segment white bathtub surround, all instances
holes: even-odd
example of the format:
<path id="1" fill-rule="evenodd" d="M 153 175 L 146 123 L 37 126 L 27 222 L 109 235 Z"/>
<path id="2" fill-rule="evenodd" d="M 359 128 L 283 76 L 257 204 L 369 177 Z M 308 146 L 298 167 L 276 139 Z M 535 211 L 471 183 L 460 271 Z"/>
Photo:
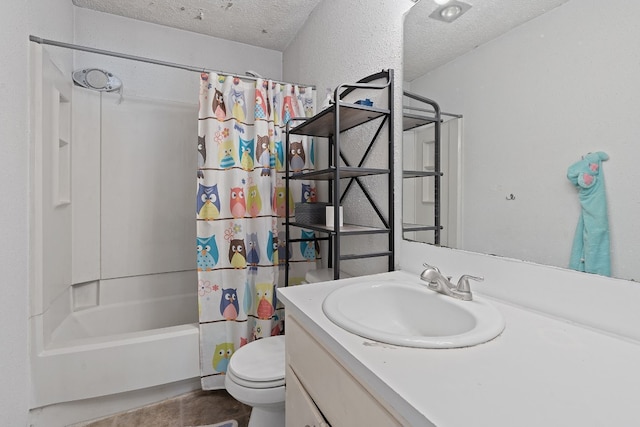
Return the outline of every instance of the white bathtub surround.
<path id="1" fill-rule="evenodd" d="M 34 425 L 64 425 L 129 409 L 199 388 L 198 377 L 197 280 L 195 273 L 195 224 L 193 220 L 193 180 L 197 163 L 196 151 L 197 73 L 127 61 L 122 59 L 33 45 L 32 96 L 33 121 L 31 215 L 30 339 L 31 393 L 29 401 Z M 281 53 L 79 8 L 69 9 L 69 33 L 61 35 L 43 20 L 30 32 L 41 37 L 188 64 L 199 62 L 209 67 L 230 70 L 254 69 L 257 57 L 265 67 L 257 72 L 281 78 Z M 118 75 L 124 83 L 124 102 L 117 104 L 119 96 L 70 87 L 72 69 L 92 66 L 107 69 Z M 48 133 L 39 129 L 55 100 L 62 119 L 71 105 L 71 141 L 66 120 L 58 120 L 60 141 L 43 140 Z M 54 77 L 45 85 L 62 87 L 61 97 L 41 85 L 45 60 L 40 60 L 42 50 L 54 52 L 53 65 L 45 65 Z M 213 52 L 243 53 L 215 63 Z M 68 166 L 72 169 L 70 193 L 66 186 Z M 52 92 L 51 103 L 39 102 Z M 57 15 L 39 5 L 49 16 Z"/>
<path id="2" fill-rule="evenodd" d="M 195 156 L 180 156 L 185 150 L 179 138 L 159 126 L 149 126 L 159 115 L 172 130 L 188 137 L 190 131 L 182 119 L 194 106 L 129 97 L 126 103 L 117 104 L 107 95 L 101 96 L 71 86 L 69 70 L 61 69 L 42 46 L 32 44 L 34 127 L 31 256 L 32 267 L 30 332 L 31 346 L 31 409 L 185 381 L 198 375 L 196 278 L 193 259 L 187 253 L 195 235 L 195 224 L 188 225 L 180 211 L 154 208 L 174 205 L 191 186 L 183 183 L 195 168 Z M 149 224 L 149 211 L 156 215 L 156 223 L 182 235 L 181 240 L 162 230 L 144 229 L 140 224 Z M 170 183 L 166 185 L 150 172 L 152 162 L 167 167 Z M 156 156 L 146 155 L 148 146 L 166 148 Z M 122 177 L 131 179 L 124 184 L 111 181 Z M 148 114 L 136 110 L 147 105 Z M 176 246 L 164 244 L 167 236 Z M 145 218 L 131 214 L 144 212 Z M 132 114 L 136 121 L 127 120 Z"/>
<path id="3" fill-rule="evenodd" d="M 76 310 L 68 314 L 52 332 L 50 341 L 37 345 L 36 354 L 32 361 L 32 373 L 34 382 L 32 406 L 36 407 L 133 391 L 177 382 L 198 376 L 197 296 L 194 288 L 195 274 L 188 272 L 101 281 L 99 295 L 100 305 Z M 56 300 L 50 312 L 65 312 L 73 298 L 68 293 Z M 32 323 L 32 336 L 40 337 L 49 312 L 35 318 Z"/>
<path id="4" fill-rule="evenodd" d="M 409 348 L 377 343 L 354 335 L 333 324 L 322 312 L 321 303 L 330 292 L 343 286 L 369 279 L 378 280 L 389 278 L 414 280 L 418 273 L 399 271 L 372 276 L 366 279 L 361 277 L 279 290 L 279 295 L 287 310 L 375 397 L 405 419 L 412 426 L 518 425 L 524 427 L 576 425 L 586 426 L 605 425 L 634 425 L 637 421 L 634 398 L 640 393 L 640 372 L 635 368 L 640 354 L 639 342 L 622 339 L 600 331 L 495 299 L 491 302 L 505 317 L 506 327 L 502 334 L 493 340 L 473 347 L 447 350 Z M 484 283 L 493 282 L 495 286 L 509 286 L 503 278 L 488 279 Z M 442 265 L 443 272 L 448 272 L 447 265 Z M 547 298 L 552 298 L 553 293 L 546 293 Z"/>
<path id="5" fill-rule="evenodd" d="M 183 84 L 197 74 L 84 53 L 75 55 L 69 50 L 49 62 L 43 52 L 57 50 L 32 44 L 33 85 L 32 89 L 33 127 L 31 196 L 30 365 L 31 371 L 29 405 L 33 425 L 62 426 L 144 405 L 199 388 L 198 375 L 197 281 L 195 269 L 193 202 L 193 180 L 197 163 L 195 118 L 197 85 Z M 214 39 L 82 9 L 76 10 L 75 41 L 64 36 L 62 40 L 191 64 L 193 54 L 206 61 L 205 47 Z M 119 104 L 117 95 L 100 94 L 71 86 L 72 61 L 77 67 L 90 66 L 106 68 L 122 77 L 125 86 L 125 101 Z M 233 51 L 235 47 L 263 58 L 272 76 L 280 78 L 280 54 L 216 39 L 217 48 Z M 162 45 L 162 55 L 144 49 Z M 52 122 L 52 133 L 42 127 Z M 54 33 L 33 33 L 54 38 Z M 220 68 L 237 68 L 228 62 Z M 170 43 L 156 43 L 169 37 Z"/>

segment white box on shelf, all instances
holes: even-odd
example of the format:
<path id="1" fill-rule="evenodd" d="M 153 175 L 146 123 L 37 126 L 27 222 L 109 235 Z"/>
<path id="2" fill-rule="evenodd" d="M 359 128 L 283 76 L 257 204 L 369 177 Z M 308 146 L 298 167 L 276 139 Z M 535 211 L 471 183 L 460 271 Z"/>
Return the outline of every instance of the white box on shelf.
<path id="1" fill-rule="evenodd" d="M 332 206 L 327 206 L 326 209 L 326 226 L 329 227 L 333 227 L 334 225 L 334 207 Z M 343 208 L 341 205 L 339 208 L 339 226 L 342 227 L 343 225 Z"/>

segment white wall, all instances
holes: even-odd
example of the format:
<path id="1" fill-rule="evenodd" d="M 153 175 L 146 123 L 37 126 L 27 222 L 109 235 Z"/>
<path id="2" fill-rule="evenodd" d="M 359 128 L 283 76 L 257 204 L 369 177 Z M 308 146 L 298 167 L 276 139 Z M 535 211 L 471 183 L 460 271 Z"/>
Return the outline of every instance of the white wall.
<path id="1" fill-rule="evenodd" d="M 603 13 L 602 3 L 591 0 L 572 0 L 412 82 L 411 90 L 437 100 L 443 109 L 464 115 L 464 249 L 496 254 L 558 266 L 567 266 L 579 210 L 577 192 L 566 178 L 567 168 L 589 151 L 606 151 L 612 158 L 603 165 L 609 206 L 612 249 L 612 268 L 614 276 L 639 279 L 637 241 L 640 236 L 640 225 L 636 219 L 640 189 L 631 177 L 638 170 L 635 164 L 640 123 L 637 119 L 637 95 L 640 90 L 640 54 L 636 42 L 640 37 L 640 3 L 617 0 L 607 3 L 606 10 L 622 10 L 620 14 Z M 511 192 L 517 197 L 515 201 L 504 200 Z"/>
<path id="2" fill-rule="evenodd" d="M 0 6 L 0 26 L 2 33 L 0 40 L 0 51 L 4 58 L 11 58 L 11 64 L 0 67 L 0 141 L 0 190 L 4 207 L 0 211 L 0 233 L 3 237 L 3 244 L 0 249 L 0 282 L 4 294 L 0 301 L 0 324 L 4 325 L 0 334 L 0 374 L 4 382 L 0 396 L 0 411 L 3 415 L 3 423 L 23 426 L 27 424 L 28 382 L 27 336 L 28 298 L 27 286 L 28 274 L 27 256 L 28 222 L 27 160 L 28 156 L 27 121 L 27 35 L 24 29 L 27 25 L 26 8 L 22 2 L 3 2 Z"/>
<path id="3" fill-rule="evenodd" d="M 400 108 L 402 81 L 402 18 L 414 3 L 408 0 L 397 1 L 387 0 L 376 3 L 375 7 L 371 7 L 371 2 L 364 0 L 351 1 L 325 0 L 318 5 L 300 31 L 284 53 L 283 78 L 286 80 L 314 84 L 318 87 L 319 99 L 324 99 L 325 88 L 335 89 L 338 84 L 354 82 L 365 76 L 387 68 L 395 69 L 396 112 Z M 364 246 L 378 250 L 385 249 L 386 237 L 378 240 L 375 235 L 364 238 L 345 238 L 342 253 L 362 253 Z M 356 275 L 369 274 L 375 271 L 386 271 L 386 260 L 379 258 L 344 263 L 343 270 Z M 362 214 L 362 207 L 367 203 L 364 197 L 355 192 L 350 199 L 350 203 L 345 203 L 345 222 L 349 222 L 350 215 Z M 395 160 L 396 167 L 395 184 L 395 194 L 400 194 L 400 150 L 396 147 Z M 371 187 L 372 193 L 387 192 L 386 184 L 378 179 Z M 382 152 L 373 154 L 371 164 L 386 164 L 386 155 Z M 401 127 L 398 120 L 394 133 L 396 141 L 401 141 Z M 364 221 L 376 221 L 371 212 L 366 212 Z M 323 156 L 323 147 L 317 143 L 318 158 Z M 399 230 L 400 218 L 396 217 L 395 229 Z M 399 196 L 396 201 L 396 212 L 400 211 Z M 396 233 L 396 241 L 399 241 L 400 233 Z"/>
<path id="4" fill-rule="evenodd" d="M 72 28 L 71 2 L 64 0 L 42 2 L 31 1 L 15 2 L 3 2 L 0 6 L 0 26 L 2 33 L 0 40 L 0 50 L 5 61 L 0 70 L 0 147 L 0 192 L 3 196 L 4 206 L 0 213 L 0 226 L 3 243 L 0 253 L 0 266 L 3 296 L 0 300 L 0 322 L 3 326 L 2 331 L 0 357 L 0 371 L 3 381 L 0 403 L 3 424 L 19 426 L 27 425 L 28 399 L 28 242 L 29 235 L 28 226 L 28 163 L 29 149 L 28 126 L 28 34 L 33 34 L 70 41 Z"/>
<path id="5" fill-rule="evenodd" d="M 242 75 L 248 70 L 253 70 L 267 78 L 280 79 L 282 74 L 282 53 L 276 51 L 211 37 L 204 35 L 82 8 L 75 8 L 75 43 L 81 45 L 181 64 L 234 73 Z M 124 80 L 125 95 L 171 100 L 175 102 L 196 103 L 199 86 L 198 73 L 122 59 L 81 52 L 75 52 L 75 67 L 80 68 L 87 66 L 103 67 L 112 71 Z"/>

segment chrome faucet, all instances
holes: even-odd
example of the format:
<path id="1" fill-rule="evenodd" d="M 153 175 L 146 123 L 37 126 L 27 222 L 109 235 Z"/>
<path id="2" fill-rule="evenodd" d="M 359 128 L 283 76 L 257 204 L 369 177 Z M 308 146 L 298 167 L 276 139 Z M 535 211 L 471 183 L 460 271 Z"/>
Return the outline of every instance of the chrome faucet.
<path id="1" fill-rule="evenodd" d="M 437 267 L 424 263 L 423 266 L 427 268 L 420 274 L 420 279 L 426 282 L 429 288 L 435 291 L 454 298 L 466 301 L 472 300 L 472 294 L 470 289 L 469 280 L 483 281 L 483 278 L 469 275 L 462 275 L 458 281 L 457 286 L 450 282 L 451 278 L 444 276 Z"/>

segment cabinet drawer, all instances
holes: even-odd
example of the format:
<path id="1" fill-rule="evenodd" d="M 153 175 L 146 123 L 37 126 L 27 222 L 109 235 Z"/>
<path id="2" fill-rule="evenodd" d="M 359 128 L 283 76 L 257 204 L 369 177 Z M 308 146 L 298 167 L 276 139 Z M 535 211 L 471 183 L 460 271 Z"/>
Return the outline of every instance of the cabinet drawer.
<path id="1" fill-rule="evenodd" d="M 286 426 L 299 427 L 329 427 L 325 420 L 291 368 L 287 364 L 286 373 Z"/>
<path id="2" fill-rule="evenodd" d="M 399 426 L 403 425 L 385 408 L 332 356 L 310 335 L 299 324 L 293 317 L 287 315 L 286 328 L 286 342 L 287 360 L 293 371 L 324 416 L 332 427 L 377 426 Z"/>

